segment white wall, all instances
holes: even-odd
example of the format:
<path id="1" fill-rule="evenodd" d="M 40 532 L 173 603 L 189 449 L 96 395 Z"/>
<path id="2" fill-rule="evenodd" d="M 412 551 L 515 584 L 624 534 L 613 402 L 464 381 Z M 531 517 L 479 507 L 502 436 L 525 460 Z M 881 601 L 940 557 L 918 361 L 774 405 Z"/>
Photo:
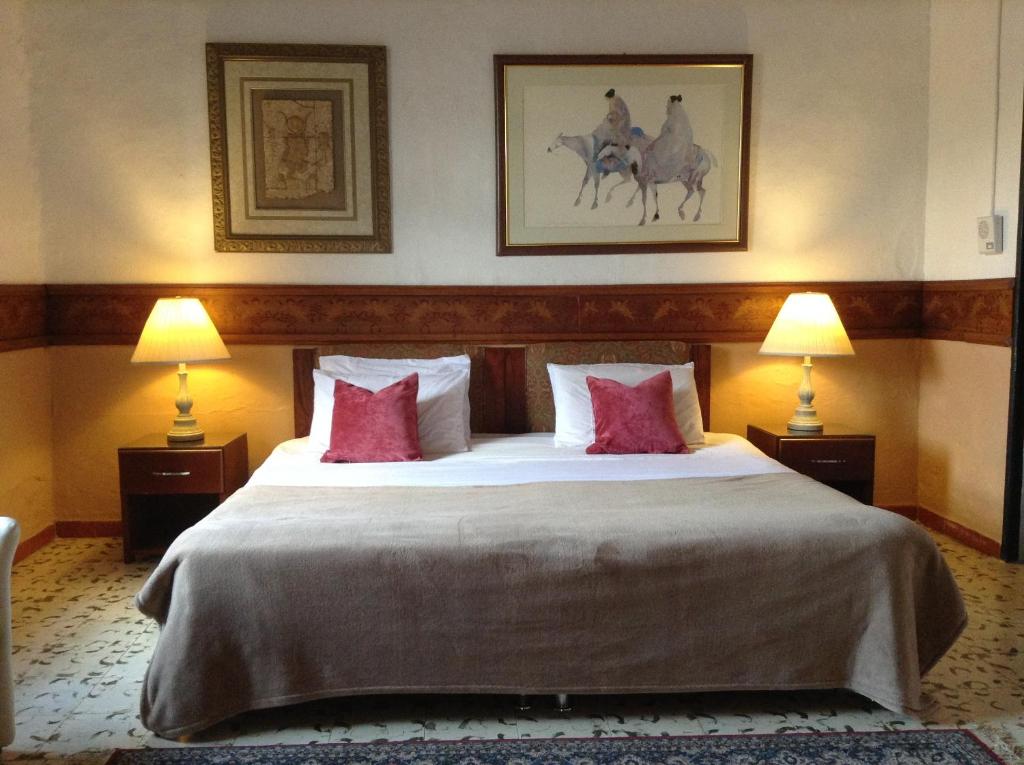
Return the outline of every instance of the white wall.
<path id="1" fill-rule="evenodd" d="M 929 132 L 924 275 L 928 280 L 1013 277 L 1015 269 L 1021 133 L 1022 93 L 1024 89 L 1024 0 L 933 0 L 931 10 Z M 919 504 L 996 540 L 1000 539 L 1011 350 L 939 340 L 922 340 L 917 421 Z M 1005 217 L 1005 249 L 1002 255 L 990 256 L 977 253 L 975 218 L 992 213 L 994 192 L 994 212 Z"/>
<path id="2" fill-rule="evenodd" d="M 761 0 L 559 0 L 555 3 L 448 0 L 323 0 L 216 2 L 35 0 L 24 4 L 25 36 L 21 41 L 0 25 L 3 44 L 23 45 L 28 56 L 31 134 L 39 160 L 44 248 L 50 282 L 238 282 L 528 284 L 845 279 L 916 279 L 922 275 L 928 69 L 928 6 L 926 0 L 791 0 L 766 3 Z M 750 227 L 752 248 L 748 253 L 528 258 L 495 258 L 492 57 L 494 53 L 676 52 L 749 52 L 755 55 Z M 382 256 L 217 254 L 212 251 L 204 43 L 208 41 L 366 43 L 389 47 L 395 254 Z"/>
<path id="3" fill-rule="evenodd" d="M 1013 277 L 1015 268 L 1024 74 L 1024 0 L 933 0 L 931 9 L 930 82 L 924 277 L 929 280 Z M 976 218 L 994 213 L 1004 216 L 1004 252 L 1000 255 L 984 255 L 977 253 Z M 996 117 L 998 104 L 998 141 Z"/>
<path id="4" fill-rule="evenodd" d="M 0 93 L 3 97 L 0 113 L 0 283 L 39 283 L 44 281 L 45 267 L 39 244 L 40 228 L 40 205 L 36 149 L 37 143 L 32 132 L 29 65 L 26 56 L 23 25 L 23 6 L 19 3 L 0 3 Z"/>

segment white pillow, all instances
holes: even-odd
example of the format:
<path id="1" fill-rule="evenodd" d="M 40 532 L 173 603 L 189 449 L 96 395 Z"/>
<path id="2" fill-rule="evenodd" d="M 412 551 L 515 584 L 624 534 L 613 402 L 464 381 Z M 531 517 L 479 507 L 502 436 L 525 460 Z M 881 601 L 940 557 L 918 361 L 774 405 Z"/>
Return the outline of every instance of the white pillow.
<path id="1" fill-rule="evenodd" d="M 377 389 L 355 381 L 365 374 L 391 376 L 390 382 L 380 387 L 399 381 L 413 372 L 420 373 L 420 394 L 417 399 L 418 407 L 423 400 L 423 386 L 430 383 L 423 378 L 425 374 L 454 369 L 464 370 L 466 377 L 462 392 L 463 398 L 462 415 L 465 445 L 457 449 L 428 450 L 423 441 L 424 436 L 422 418 L 420 422 L 421 449 L 425 453 L 442 453 L 450 451 L 468 451 L 471 435 L 469 389 L 470 357 L 465 354 L 456 356 L 425 359 L 389 359 L 358 357 L 337 354 L 319 357 L 319 368 L 331 376 L 376 391 Z M 433 416 L 427 424 L 434 426 Z M 331 405 L 333 409 L 333 387 Z M 436 427 L 431 427 L 432 432 L 436 431 Z"/>
<path id="2" fill-rule="evenodd" d="M 688 445 L 703 444 L 705 439 L 702 419 L 694 377 L 693 362 L 682 365 L 666 365 L 635 363 L 619 363 L 576 365 L 547 364 L 555 404 L 555 445 L 577 447 L 591 445 L 595 439 L 594 418 L 590 392 L 586 382 L 587 376 L 609 379 L 633 386 L 665 370 L 669 370 L 672 380 L 674 409 L 677 423 Z"/>
<path id="3" fill-rule="evenodd" d="M 470 368 L 470 357 L 464 354 L 458 356 L 423 359 L 385 359 L 356 357 L 344 355 L 320 356 L 319 361 L 319 368 L 323 371 L 336 376 L 355 375 L 364 372 L 400 374 L 402 378 L 413 372 L 435 371 L 446 367 Z"/>
<path id="4" fill-rule="evenodd" d="M 329 448 L 334 406 L 334 379 L 342 379 L 351 384 L 376 392 L 415 371 L 419 371 L 419 387 L 417 396 L 418 428 L 421 449 L 424 454 L 437 454 L 469 451 L 468 402 L 469 370 L 450 366 L 433 370 L 414 370 L 401 374 L 375 373 L 367 372 L 345 376 L 313 370 L 314 386 L 313 408 L 309 444 L 310 451 L 322 452 Z"/>

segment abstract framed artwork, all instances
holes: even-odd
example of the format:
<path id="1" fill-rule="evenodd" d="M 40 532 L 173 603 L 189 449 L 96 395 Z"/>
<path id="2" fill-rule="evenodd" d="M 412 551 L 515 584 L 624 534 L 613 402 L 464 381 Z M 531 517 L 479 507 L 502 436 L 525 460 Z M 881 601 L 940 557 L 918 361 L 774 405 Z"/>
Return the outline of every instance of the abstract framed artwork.
<path id="1" fill-rule="evenodd" d="M 215 250 L 223 252 L 388 253 L 392 250 L 386 48 L 378 46 L 292 45 L 233 43 L 207 43 L 206 49 Z"/>
<path id="2" fill-rule="evenodd" d="M 607 254 L 747 250 L 752 55 L 498 55 L 494 57 L 497 166 L 497 255 Z"/>

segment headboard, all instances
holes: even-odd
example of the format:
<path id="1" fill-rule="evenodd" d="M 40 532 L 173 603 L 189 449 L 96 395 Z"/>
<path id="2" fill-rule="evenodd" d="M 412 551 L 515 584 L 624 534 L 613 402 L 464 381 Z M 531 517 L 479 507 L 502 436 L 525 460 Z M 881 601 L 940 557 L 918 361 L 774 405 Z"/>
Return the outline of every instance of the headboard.
<path id="1" fill-rule="evenodd" d="M 523 344 L 491 345 L 465 343 L 358 343 L 293 349 L 293 385 L 295 437 L 308 436 L 312 414 L 313 390 L 312 370 L 318 367 L 320 355 L 342 354 L 375 358 L 429 358 L 467 353 L 471 360 L 470 404 L 472 432 L 492 433 L 550 432 L 554 429 L 553 399 L 546 369 L 546 363 L 581 364 L 631 361 L 663 364 L 693 362 L 696 386 L 705 428 L 710 424 L 710 345 L 670 341 L 573 341 Z"/>

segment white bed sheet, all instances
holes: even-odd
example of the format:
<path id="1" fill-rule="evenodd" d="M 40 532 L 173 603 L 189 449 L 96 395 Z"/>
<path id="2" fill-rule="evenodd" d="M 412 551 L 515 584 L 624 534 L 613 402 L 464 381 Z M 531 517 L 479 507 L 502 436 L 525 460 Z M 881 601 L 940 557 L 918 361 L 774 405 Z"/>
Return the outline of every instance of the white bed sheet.
<path id="1" fill-rule="evenodd" d="M 695 448 L 692 454 L 620 455 L 587 455 L 584 448 L 555 447 L 553 433 L 531 433 L 512 435 L 473 436 L 470 452 L 428 457 L 417 462 L 323 464 L 319 462 L 320 453 L 310 450 L 307 438 L 289 440 L 278 445 L 249 481 L 250 485 L 281 486 L 458 486 L 502 485 L 556 481 L 647 480 L 695 477 L 721 477 L 793 472 L 766 456 L 744 438 L 732 434 L 706 433 L 706 444 Z"/>

